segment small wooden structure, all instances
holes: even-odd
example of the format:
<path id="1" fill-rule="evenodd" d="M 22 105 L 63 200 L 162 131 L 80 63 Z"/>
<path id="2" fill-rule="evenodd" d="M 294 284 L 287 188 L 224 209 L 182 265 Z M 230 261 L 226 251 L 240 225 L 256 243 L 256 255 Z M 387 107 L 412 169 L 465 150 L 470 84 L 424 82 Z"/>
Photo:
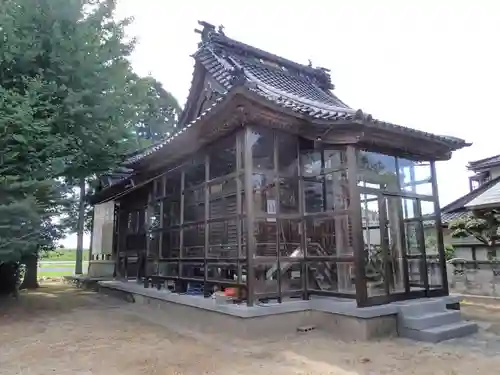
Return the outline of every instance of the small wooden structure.
<path id="1" fill-rule="evenodd" d="M 93 197 L 94 205 L 114 202 L 113 258 L 117 277 L 136 277 L 148 286 L 151 280 L 161 287 L 167 285 L 177 292 L 211 294 L 215 289 L 236 288 L 250 306 L 260 300 L 275 299 L 281 302 L 292 297 L 307 299 L 312 295 L 354 298 L 360 307 L 413 298 L 447 295 L 446 269 L 434 161 L 450 159 L 452 151 L 469 145 L 464 141 L 453 137 L 436 135 L 377 120 L 359 110 L 353 110 L 332 93 L 333 87 L 328 70 L 299 64 L 231 39 L 208 23 L 200 22 L 201 43 L 194 56 L 195 66 L 190 93 L 176 133 L 157 144 L 130 157 L 119 174 L 103 176 L 101 189 Z M 424 220 L 433 222 L 436 231 L 424 231 Z M 435 239 L 430 247 L 426 238 L 429 232 Z"/>

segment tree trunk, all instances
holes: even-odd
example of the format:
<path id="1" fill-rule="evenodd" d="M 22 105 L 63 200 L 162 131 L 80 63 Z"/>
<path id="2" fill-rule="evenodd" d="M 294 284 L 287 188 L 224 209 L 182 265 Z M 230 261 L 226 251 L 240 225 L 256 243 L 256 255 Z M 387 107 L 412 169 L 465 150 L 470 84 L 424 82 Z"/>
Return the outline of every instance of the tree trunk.
<path id="1" fill-rule="evenodd" d="M 38 266 L 38 259 L 37 254 L 32 254 L 24 257 L 21 261 L 21 263 L 25 264 L 26 268 L 26 273 L 23 282 L 19 289 L 35 289 L 39 287 L 37 274 Z"/>
<path id="2" fill-rule="evenodd" d="M 76 253 L 75 274 L 78 275 L 82 274 L 83 248 L 84 225 L 85 221 L 85 190 L 86 188 L 85 183 L 85 179 L 81 177 L 79 184 L 80 191 L 79 198 L 79 206 L 77 226 L 77 244 Z"/>

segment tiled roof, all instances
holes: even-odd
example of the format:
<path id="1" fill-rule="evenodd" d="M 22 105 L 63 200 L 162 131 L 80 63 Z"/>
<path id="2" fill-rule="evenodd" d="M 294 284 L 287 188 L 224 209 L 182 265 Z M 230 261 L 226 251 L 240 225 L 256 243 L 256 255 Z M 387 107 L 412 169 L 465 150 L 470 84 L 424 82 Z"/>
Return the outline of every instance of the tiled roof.
<path id="1" fill-rule="evenodd" d="M 470 208 L 474 208 L 482 206 L 486 206 L 499 205 L 500 203 L 500 180 L 495 183 L 486 190 L 477 196 L 469 202 L 465 204 L 465 207 Z"/>
<path id="2" fill-rule="evenodd" d="M 466 205 L 477 197 L 484 193 L 491 187 L 497 185 L 500 181 L 500 176 L 493 179 L 481 185 L 476 189 L 475 189 L 463 196 L 450 203 L 442 208 L 441 209 L 441 213 L 452 213 L 457 212 L 466 211 L 467 209 Z"/>
<path id="3" fill-rule="evenodd" d="M 466 211 L 460 211 L 462 212 L 446 213 L 442 213 L 441 218 L 442 223 L 443 225 L 447 225 L 452 221 L 463 217 L 468 215 L 469 213 Z"/>
<path id="4" fill-rule="evenodd" d="M 452 146 L 459 148 L 469 145 L 464 140 L 454 137 L 437 135 L 374 119 L 360 110 L 354 110 L 344 103 L 329 90 L 333 87 L 327 70 L 323 68 L 315 68 L 290 61 L 237 41 L 218 33 L 213 29 L 205 38 L 194 56 L 222 86 L 229 90 L 236 84 L 242 84 L 246 86 L 252 91 L 281 106 L 316 119 L 329 120 L 360 118 L 375 127 L 405 132 L 442 141 Z"/>
<path id="5" fill-rule="evenodd" d="M 468 169 L 473 170 L 477 170 L 486 168 L 491 167 L 496 165 L 500 165 L 500 155 L 497 155 L 493 156 L 475 161 L 469 162 Z"/>
<path id="6" fill-rule="evenodd" d="M 232 39 L 225 36 L 221 30 L 217 32 L 214 26 L 201 22 L 204 27 L 202 33 L 202 40 L 197 51 L 193 56 L 224 89 L 219 98 L 205 111 L 196 118 L 188 123 L 180 123 L 178 132 L 151 146 L 132 155 L 125 161 L 124 165 L 131 167 L 140 160 L 160 150 L 202 119 L 218 105 L 222 102 L 229 91 L 236 86 L 242 87 L 253 93 L 258 95 L 275 104 L 311 118 L 321 120 L 362 120 L 374 127 L 409 133 L 443 142 L 453 148 L 459 148 L 469 145 L 464 141 L 454 137 L 437 135 L 377 120 L 359 110 L 352 109 L 332 93 L 333 86 L 327 69 L 303 65 L 283 58 Z"/>

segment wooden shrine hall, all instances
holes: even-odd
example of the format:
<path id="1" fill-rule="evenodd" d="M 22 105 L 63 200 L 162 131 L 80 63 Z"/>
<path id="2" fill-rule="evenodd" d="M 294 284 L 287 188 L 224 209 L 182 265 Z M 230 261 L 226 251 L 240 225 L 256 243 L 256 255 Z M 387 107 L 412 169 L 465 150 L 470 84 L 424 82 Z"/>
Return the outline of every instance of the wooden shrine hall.
<path id="1" fill-rule="evenodd" d="M 91 268 L 97 273 L 112 275 L 119 279 L 133 278 L 148 288 L 169 288 L 173 293 L 209 296 L 216 291 L 230 290 L 241 303 L 252 306 L 263 301 L 307 300 L 314 296 L 329 296 L 356 301 L 358 308 L 417 298 L 447 296 L 448 292 L 435 163 L 450 159 L 452 152 L 470 145 L 463 140 L 450 136 L 437 135 L 385 122 L 350 107 L 337 97 L 328 70 L 300 64 L 229 38 L 220 29 L 201 21 L 201 40 L 194 55 L 195 64 L 190 93 L 174 134 L 155 144 L 130 156 L 119 170 L 100 177 L 100 187 L 91 199 L 95 207 Z"/>

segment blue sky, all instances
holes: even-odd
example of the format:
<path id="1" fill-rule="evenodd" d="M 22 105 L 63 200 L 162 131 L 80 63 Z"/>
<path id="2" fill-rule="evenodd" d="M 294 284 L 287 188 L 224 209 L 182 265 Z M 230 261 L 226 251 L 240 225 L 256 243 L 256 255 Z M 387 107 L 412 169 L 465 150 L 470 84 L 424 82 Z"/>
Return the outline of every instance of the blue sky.
<path id="1" fill-rule="evenodd" d="M 493 0 L 375 0 L 310 0 L 306 2 L 274 0 L 232 1 L 225 0 L 172 2 L 165 0 L 120 0 L 117 17 L 134 16 L 135 22 L 128 30 L 130 35 L 138 38 L 138 45 L 131 61 L 138 74 L 154 76 L 184 104 L 190 85 L 194 62 L 190 56 L 196 49 L 200 36 L 193 31 L 199 19 L 225 26 L 226 35 L 282 56 L 306 64 L 310 58 L 314 65 L 330 68 L 336 94 L 345 102 L 383 120 L 435 133 L 457 136 L 474 143 L 472 147 L 454 153 L 452 160 L 438 164 L 438 180 L 441 203 L 445 204 L 468 192 L 466 165 L 468 161 L 499 153 L 497 146 L 499 119 L 494 110 L 498 104 L 500 83 L 500 50 L 497 45 L 500 32 L 500 2 Z M 73 247 L 76 242 L 72 235 L 63 244 Z"/>

